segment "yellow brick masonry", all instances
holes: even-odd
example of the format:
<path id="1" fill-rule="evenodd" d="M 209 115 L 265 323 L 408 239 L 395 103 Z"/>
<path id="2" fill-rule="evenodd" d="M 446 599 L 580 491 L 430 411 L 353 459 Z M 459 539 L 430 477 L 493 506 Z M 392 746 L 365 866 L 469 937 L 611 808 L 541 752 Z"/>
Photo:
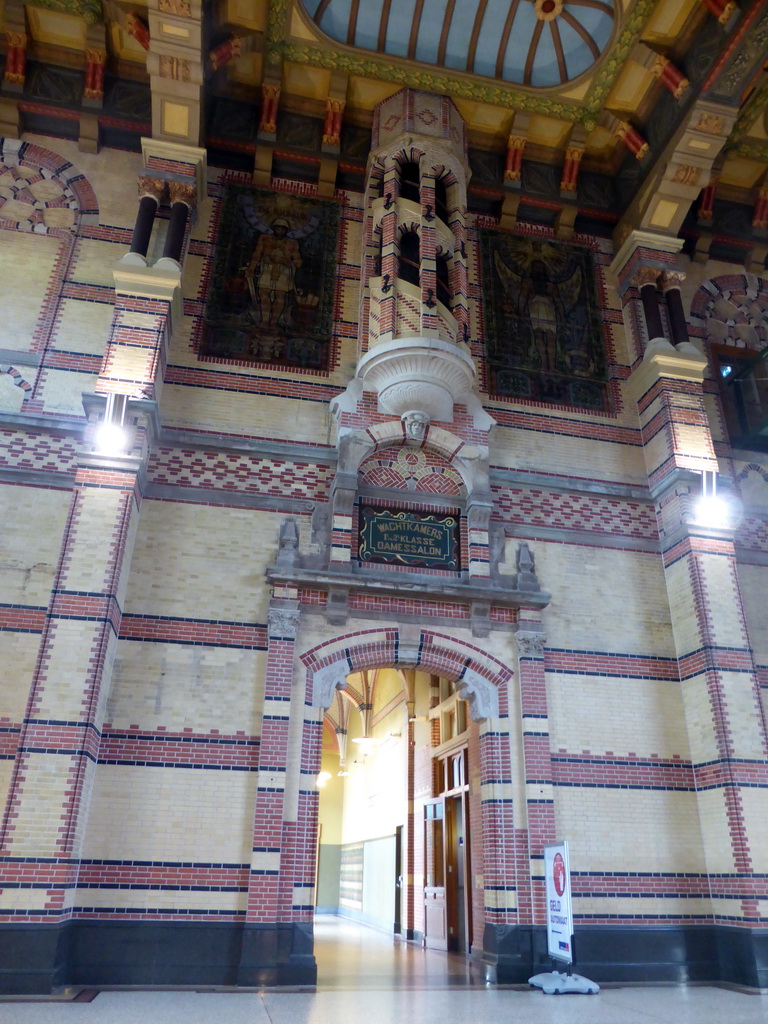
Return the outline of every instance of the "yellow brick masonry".
<path id="1" fill-rule="evenodd" d="M 0 348 L 29 352 L 35 347 L 35 332 L 48 290 L 55 263 L 62 249 L 63 242 L 58 238 L 27 233 L 0 230 L 0 279 L 2 283 L 2 303 L 3 315 L 0 324 Z"/>
<path id="2" fill-rule="evenodd" d="M 61 302 L 59 309 L 59 320 L 52 348 L 57 350 L 102 356 L 104 352 L 112 321 L 113 307 L 108 303 L 87 302 L 75 299 L 66 299 Z"/>
<path id="3" fill-rule="evenodd" d="M 144 730 L 167 729 L 170 733 L 187 729 L 206 734 L 213 728 L 228 736 L 243 731 L 247 737 L 256 736 L 260 733 L 266 652 L 226 648 L 121 640 L 118 646 L 106 716 L 111 728 L 118 731 L 134 726 Z"/>
<path id="4" fill-rule="evenodd" d="M 46 607 L 49 600 L 70 498 L 68 490 L 42 489 L 0 484 L 0 516 L 2 520 L 2 562 L 0 566 L 0 603 Z"/>
<path id="5" fill-rule="evenodd" d="M 244 863 L 249 862 L 257 776 L 255 772 L 230 772 L 115 765 L 100 765 L 96 774 L 89 830 L 83 855 L 88 858 Z"/>
<path id="6" fill-rule="evenodd" d="M 282 515 L 243 509 L 149 500 L 144 502 L 125 611 L 134 614 L 175 616 L 265 624 L 268 594 L 263 582 L 266 567 L 274 562 Z"/>

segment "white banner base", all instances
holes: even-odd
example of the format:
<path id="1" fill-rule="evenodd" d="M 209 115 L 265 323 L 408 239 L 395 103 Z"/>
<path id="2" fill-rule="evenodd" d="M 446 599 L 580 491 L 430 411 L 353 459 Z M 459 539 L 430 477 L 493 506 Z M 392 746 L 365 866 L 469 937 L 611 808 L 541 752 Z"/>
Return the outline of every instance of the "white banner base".
<path id="1" fill-rule="evenodd" d="M 545 994 L 597 994 L 600 989 L 598 984 L 578 974 L 567 974 L 555 971 L 533 975 L 528 981 L 530 986 L 541 988 Z"/>

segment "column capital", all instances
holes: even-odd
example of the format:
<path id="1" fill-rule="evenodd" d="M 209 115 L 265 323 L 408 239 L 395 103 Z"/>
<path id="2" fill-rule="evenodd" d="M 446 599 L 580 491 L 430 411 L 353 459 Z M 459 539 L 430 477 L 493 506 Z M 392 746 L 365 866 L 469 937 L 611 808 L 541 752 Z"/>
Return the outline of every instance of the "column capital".
<path id="1" fill-rule="evenodd" d="M 664 295 L 671 290 L 675 289 L 680 290 L 686 279 L 686 274 L 681 271 L 668 271 L 664 270 L 659 276 L 659 284 Z"/>
<path id="2" fill-rule="evenodd" d="M 270 639 L 296 639 L 300 623 L 301 614 L 298 608 L 279 607 L 273 606 L 268 609 L 268 634 Z"/>
<path id="3" fill-rule="evenodd" d="M 160 204 L 163 200 L 165 194 L 166 182 L 161 179 L 145 175 L 140 175 L 137 180 L 137 186 L 139 199 L 145 196 L 153 198 Z"/>
<path id="4" fill-rule="evenodd" d="M 198 196 L 196 186 L 191 183 L 186 183 L 175 181 L 168 182 L 168 192 L 171 205 L 179 202 L 185 204 L 191 211 L 196 208 Z"/>
<path id="5" fill-rule="evenodd" d="M 141 139 L 143 164 L 146 172 L 166 182 L 188 183 L 194 186 L 198 203 L 207 196 L 207 150 L 184 144 L 169 142 L 164 140 L 145 137 Z"/>
<path id="6" fill-rule="evenodd" d="M 650 285 L 657 289 L 659 285 L 660 273 L 659 268 L 648 266 L 641 266 L 635 273 L 632 278 L 632 282 L 640 289 Z"/>
<path id="7" fill-rule="evenodd" d="M 542 631 L 518 630 L 515 634 L 517 644 L 520 656 L 525 657 L 535 657 L 539 658 L 543 657 L 546 643 L 546 633 Z"/>

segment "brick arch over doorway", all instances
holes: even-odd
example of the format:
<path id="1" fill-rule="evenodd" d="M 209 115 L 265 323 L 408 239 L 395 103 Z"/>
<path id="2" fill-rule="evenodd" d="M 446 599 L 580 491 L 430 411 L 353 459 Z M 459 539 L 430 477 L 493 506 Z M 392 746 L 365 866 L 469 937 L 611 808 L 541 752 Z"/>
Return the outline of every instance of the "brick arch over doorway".
<path id="1" fill-rule="evenodd" d="M 344 687 L 348 674 L 378 667 L 415 668 L 450 679 L 456 684 L 461 697 L 468 700 L 471 716 L 477 724 L 481 819 L 473 827 L 479 836 L 482 852 L 482 881 L 484 949 L 495 946 L 499 938 L 523 924 L 530 925 L 531 889 L 528 830 L 516 826 L 512 794 L 512 774 L 509 705 L 509 684 L 514 674 L 508 667 L 478 647 L 434 631 L 392 627 L 361 631 L 336 637 L 305 652 L 300 659 L 306 669 L 305 716 L 301 755 L 303 770 L 315 774 L 320 768 L 322 717 L 338 686 Z M 300 803 L 297 834 L 315 836 L 317 827 L 317 799 Z M 306 890 L 312 880 L 293 880 L 298 890 Z"/>

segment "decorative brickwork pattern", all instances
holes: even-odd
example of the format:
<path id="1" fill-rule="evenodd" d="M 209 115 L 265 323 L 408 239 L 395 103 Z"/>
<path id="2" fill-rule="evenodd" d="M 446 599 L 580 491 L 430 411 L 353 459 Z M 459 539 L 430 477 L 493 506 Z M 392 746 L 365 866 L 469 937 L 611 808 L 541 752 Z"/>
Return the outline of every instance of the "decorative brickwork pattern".
<path id="1" fill-rule="evenodd" d="M 5 468 L 40 472 L 74 474 L 76 468 L 77 444 L 72 438 L 60 437 L 49 434 L 4 430 L 0 434 L 0 452 L 2 452 L 2 463 Z"/>
<path id="2" fill-rule="evenodd" d="M 318 501 L 326 501 L 333 474 L 329 466 L 304 462 L 288 462 L 271 459 L 212 451 L 180 450 L 159 446 L 153 453 L 148 466 L 148 479 L 152 484 L 213 489 L 250 494 L 267 494 Z"/>
<path id="3" fill-rule="evenodd" d="M 87 179 L 70 163 L 52 152 L 32 143 L 4 138 L 0 147 L 0 226 L 39 233 L 68 233 L 81 224 L 93 224 L 98 222 L 98 207 L 95 194 Z"/>
<path id="4" fill-rule="evenodd" d="M 654 509 L 650 504 L 593 496 L 566 494 L 514 487 L 493 487 L 497 515 L 504 522 L 546 527 L 553 529 L 567 529 L 592 532 L 600 534 L 656 541 L 658 535 Z"/>
<path id="5" fill-rule="evenodd" d="M 426 494 L 460 495 L 464 490 L 464 484 L 460 475 L 434 452 L 410 448 L 389 447 L 378 451 L 363 462 L 359 470 L 361 486 L 374 488 L 379 487 L 413 490 Z"/>

